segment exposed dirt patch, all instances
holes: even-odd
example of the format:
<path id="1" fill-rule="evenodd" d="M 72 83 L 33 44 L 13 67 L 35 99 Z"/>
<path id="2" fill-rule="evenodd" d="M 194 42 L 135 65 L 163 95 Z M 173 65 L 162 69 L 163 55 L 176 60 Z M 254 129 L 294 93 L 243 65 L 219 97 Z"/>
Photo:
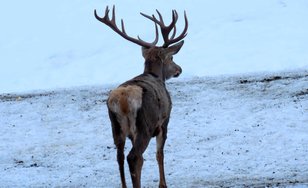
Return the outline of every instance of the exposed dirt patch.
<path id="1" fill-rule="evenodd" d="M 36 98 L 41 97 L 54 95 L 57 93 L 53 91 L 51 92 L 40 93 L 28 94 L 0 94 L 0 100 L 1 102 L 12 101 L 21 101 L 32 98 Z"/>
<path id="2" fill-rule="evenodd" d="M 299 79 L 303 78 L 308 77 L 308 74 L 304 75 L 300 75 L 290 76 L 272 76 L 258 80 L 241 79 L 239 82 L 241 84 L 245 84 L 257 82 L 265 83 L 275 81 L 281 80 L 292 79 L 292 80 L 295 79 Z"/>

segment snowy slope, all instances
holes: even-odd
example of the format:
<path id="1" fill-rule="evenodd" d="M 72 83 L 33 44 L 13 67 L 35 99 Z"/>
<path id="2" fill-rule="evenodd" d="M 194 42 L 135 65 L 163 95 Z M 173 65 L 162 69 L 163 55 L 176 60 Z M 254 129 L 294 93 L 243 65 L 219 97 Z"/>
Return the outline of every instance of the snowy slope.
<path id="1" fill-rule="evenodd" d="M 132 36 L 140 35 L 143 39 L 151 41 L 154 36 L 154 27 L 152 23 L 141 16 L 139 12 L 150 14 L 155 13 L 155 9 L 159 9 L 166 20 L 170 21 L 172 8 L 178 10 L 179 16 L 178 27 L 179 31 L 183 25 L 183 10 L 187 11 L 189 22 L 188 36 L 185 40 L 185 45 L 175 59 L 183 68 L 182 78 L 194 76 L 202 76 L 241 73 L 267 71 L 273 71 L 303 68 L 308 69 L 308 34 L 308 10 L 308 2 L 304 0 L 233 0 L 217 0 L 213 1 L 207 0 L 181 1 L 169 0 L 171 1 L 157 0 L 152 2 L 135 0 L 127 1 L 98 0 L 84 1 L 80 0 L 70 1 L 55 0 L 51 1 L 37 1 L 33 0 L 21 1 L 12 0 L 2 2 L 0 8 L 0 21 L 1 25 L 0 36 L 0 93 L 37 90 L 38 89 L 63 88 L 74 86 L 92 85 L 122 82 L 142 71 L 143 63 L 139 47 L 124 40 L 94 18 L 92 10 L 97 9 L 102 16 L 106 5 L 116 5 L 117 19 L 124 18 L 127 32 Z"/>
<path id="2" fill-rule="evenodd" d="M 173 103 L 173 109 L 165 151 L 166 176 L 169 187 L 231 187 L 246 186 L 253 187 L 276 186 L 285 186 L 308 187 L 308 83 L 308 71 L 302 70 L 294 72 L 280 72 L 268 74 L 260 74 L 236 76 L 210 77 L 196 77 L 180 81 L 175 80 L 168 83 L 168 87 L 171 92 Z M 0 139 L 0 178 L 1 186 L 8 187 L 58 186 L 91 187 L 121 187 L 116 159 L 116 151 L 113 144 L 110 125 L 105 104 L 109 90 L 116 85 L 48 91 L 26 94 L 6 94 L 0 95 Z M 155 158 L 155 143 L 153 139 L 144 155 L 145 161 L 143 168 L 142 183 L 143 187 L 158 187 L 158 171 Z M 125 165 L 128 183 L 131 187 L 127 163 Z M 130 148 L 130 142 L 127 142 L 125 153 L 127 154 Z"/>

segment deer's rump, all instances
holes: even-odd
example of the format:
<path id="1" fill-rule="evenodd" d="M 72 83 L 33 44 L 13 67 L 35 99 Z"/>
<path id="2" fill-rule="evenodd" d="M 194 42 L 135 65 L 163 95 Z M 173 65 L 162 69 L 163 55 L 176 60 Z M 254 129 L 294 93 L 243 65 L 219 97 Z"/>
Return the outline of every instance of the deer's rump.
<path id="1" fill-rule="evenodd" d="M 116 114 L 117 119 L 120 125 L 122 130 L 126 136 L 134 137 L 135 133 L 140 132 L 150 136 L 156 136 L 157 132 L 161 127 L 169 118 L 170 113 L 171 109 L 171 102 L 169 94 L 166 89 L 164 83 L 155 77 L 149 74 L 142 74 L 122 84 L 117 88 L 110 93 L 108 100 L 108 105 L 111 111 Z"/>

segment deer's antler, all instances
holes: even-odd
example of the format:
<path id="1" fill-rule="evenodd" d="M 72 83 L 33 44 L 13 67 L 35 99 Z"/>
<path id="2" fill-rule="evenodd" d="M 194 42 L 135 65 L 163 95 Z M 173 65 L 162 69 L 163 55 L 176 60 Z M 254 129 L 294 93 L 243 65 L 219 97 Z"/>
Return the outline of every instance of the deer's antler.
<path id="1" fill-rule="evenodd" d="M 117 27 L 116 23 L 115 14 L 115 6 L 113 6 L 112 13 L 112 17 L 110 20 L 109 15 L 110 8 L 107 6 L 105 12 L 105 16 L 103 17 L 99 17 L 97 14 L 96 10 L 94 10 L 94 14 L 96 18 L 96 19 L 110 27 L 113 30 L 124 38 L 134 43 L 144 47 L 147 48 L 153 47 L 157 44 L 159 36 L 157 26 L 155 21 L 155 23 L 156 35 L 155 40 L 151 43 L 146 42 L 141 39 L 140 38 L 139 36 L 137 37 L 138 39 L 128 36 L 125 30 L 124 23 L 123 19 L 121 19 L 121 25 L 122 29 L 121 30 Z"/>
<path id="2" fill-rule="evenodd" d="M 183 31 L 178 37 L 174 38 L 176 34 L 176 23 L 178 19 L 178 15 L 175 9 L 172 12 L 172 20 L 168 27 L 166 26 L 163 20 L 162 16 L 158 10 L 156 10 L 158 14 L 159 18 L 159 20 L 153 15 L 151 16 L 141 13 L 141 15 L 151 20 L 160 26 L 162 35 L 164 40 L 164 43 L 162 47 L 166 48 L 167 47 L 171 44 L 175 43 L 183 39 L 187 34 L 188 25 L 188 21 L 185 10 L 184 12 L 185 26 Z M 170 38 L 169 37 L 170 33 L 173 29 L 173 32 Z"/>

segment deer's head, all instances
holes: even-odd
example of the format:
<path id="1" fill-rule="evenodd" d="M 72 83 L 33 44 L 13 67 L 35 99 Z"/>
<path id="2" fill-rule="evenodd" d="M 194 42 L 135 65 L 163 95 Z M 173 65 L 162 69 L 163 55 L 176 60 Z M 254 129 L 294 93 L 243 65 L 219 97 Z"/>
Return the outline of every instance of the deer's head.
<path id="1" fill-rule="evenodd" d="M 172 77 L 177 77 L 181 74 L 182 70 L 180 66 L 176 64 L 173 60 L 173 55 L 179 52 L 184 43 L 183 39 L 187 35 L 188 23 L 187 17 L 184 11 L 185 25 L 183 32 L 177 37 L 175 37 L 176 33 L 176 23 L 178 19 L 178 14 L 174 9 L 172 12 L 172 21 L 168 26 L 164 24 L 162 16 L 158 10 L 156 10 L 159 16 L 159 21 L 154 15 L 150 16 L 142 13 L 140 14 L 154 22 L 155 26 L 156 34 L 155 40 L 151 43 L 145 42 L 138 36 L 137 39 L 127 35 L 124 26 L 123 18 L 121 21 L 121 30 L 117 27 L 115 19 L 115 8 L 113 5 L 112 14 L 112 19 L 109 18 L 109 12 L 110 10 L 107 5 L 105 12 L 105 17 L 99 17 L 94 9 L 94 14 L 97 19 L 108 26 L 124 38 L 142 47 L 142 54 L 145 59 L 145 64 L 144 73 L 151 74 L 158 77 L 162 79 L 163 81 Z M 159 37 L 157 24 L 160 28 L 164 43 L 162 46 L 156 46 Z M 172 30 L 173 31 L 170 37 L 169 36 Z"/>

